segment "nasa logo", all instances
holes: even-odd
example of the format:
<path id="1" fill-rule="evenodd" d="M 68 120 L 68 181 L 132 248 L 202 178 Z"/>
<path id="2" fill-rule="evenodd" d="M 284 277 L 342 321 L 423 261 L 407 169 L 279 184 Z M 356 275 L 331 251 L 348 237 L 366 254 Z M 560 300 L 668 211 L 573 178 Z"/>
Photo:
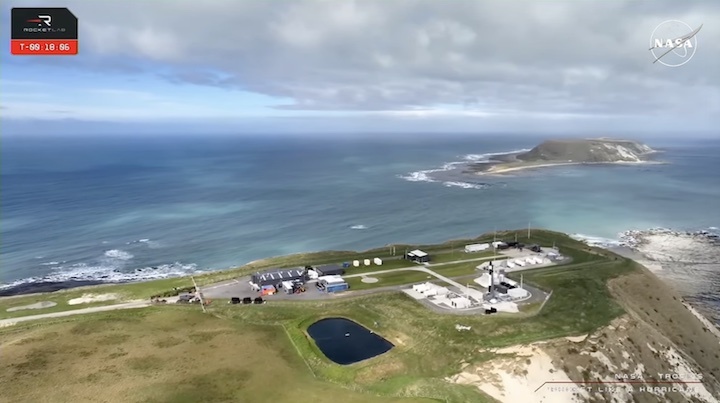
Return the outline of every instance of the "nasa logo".
<path id="1" fill-rule="evenodd" d="M 681 21 L 675 20 L 669 20 L 661 23 L 653 30 L 650 39 L 650 50 L 655 59 L 653 63 L 658 62 L 669 67 L 678 67 L 683 65 L 690 61 L 695 54 L 697 47 L 697 34 L 703 25 L 694 30 L 687 24 Z"/>

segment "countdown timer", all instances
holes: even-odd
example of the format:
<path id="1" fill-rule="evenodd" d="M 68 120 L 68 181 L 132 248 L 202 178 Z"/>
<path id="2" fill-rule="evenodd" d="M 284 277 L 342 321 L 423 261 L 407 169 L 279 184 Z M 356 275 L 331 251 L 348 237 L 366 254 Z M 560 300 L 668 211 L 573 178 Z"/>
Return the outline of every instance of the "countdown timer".
<path id="1" fill-rule="evenodd" d="M 11 40 L 11 53 L 14 55 L 76 55 L 78 52 L 78 44 L 77 40 Z"/>
<path id="2" fill-rule="evenodd" d="M 74 14 L 67 8 L 25 8 L 17 7 L 11 9 L 11 54 L 16 55 L 78 55 L 78 21 Z"/>

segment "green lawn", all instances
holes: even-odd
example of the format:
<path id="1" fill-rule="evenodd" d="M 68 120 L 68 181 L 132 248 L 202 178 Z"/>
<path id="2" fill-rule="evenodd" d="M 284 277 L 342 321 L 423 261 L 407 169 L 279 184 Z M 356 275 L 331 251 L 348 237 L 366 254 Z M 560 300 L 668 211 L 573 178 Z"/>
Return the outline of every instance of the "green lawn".
<path id="1" fill-rule="evenodd" d="M 444 378 L 460 371 L 461 363 L 476 363 L 492 358 L 492 354 L 480 350 L 591 332 L 624 312 L 611 298 L 605 283 L 610 279 L 636 270 L 636 263 L 599 249 L 588 247 L 559 233 L 538 230 L 524 243 L 557 244 L 562 253 L 573 258 L 571 264 L 527 271 L 524 280 L 554 293 L 539 314 L 535 309 L 517 314 L 462 316 L 436 314 L 401 292 L 395 292 L 317 301 L 274 301 L 261 305 L 211 304 L 208 309 L 212 315 L 200 316 L 195 306 L 171 306 L 62 319 L 63 328 L 37 324 L 0 329 L 0 342 L 3 346 L 3 361 L 8 371 L 1 378 L 4 396 L 18 396 L 22 393 L 40 394 L 53 392 L 62 401 L 86 401 L 99 394 L 112 401 L 197 401 L 202 394 L 204 401 L 234 400 L 239 390 L 259 390 L 273 380 L 290 379 L 288 387 L 319 403 L 327 396 L 349 402 L 359 401 L 378 402 L 397 397 L 434 399 L 438 402 L 483 402 L 492 400 L 475 389 L 447 383 Z M 384 355 L 348 366 L 335 365 L 322 355 L 305 331 L 309 325 L 324 317 L 347 317 L 369 328 L 391 341 L 396 346 Z M 467 262 L 431 268 L 449 277 L 472 273 L 477 262 Z M 378 283 L 425 281 L 427 273 L 403 272 L 388 274 Z M 120 287 L 138 287 L 128 293 L 136 295 L 167 287 L 170 281 Z M 285 386 L 263 396 L 279 402 L 297 401 L 297 394 L 284 394 Z M 178 340 L 200 343 L 187 350 L 182 347 L 166 354 Z M 177 357 L 192 357 L 201 361 L 188 360 L 194 367 L 183 367 Z M 30 340 L 27 348 L 21 343 L 6 344 L 23 336 Z M 347 260 L 333 251 L 327 258 L 335 262 Z M 459 332 L 454 328 L 457 323 L 472 327 L 471 331 Z M 173 322 L 163 321 L 164 315 L 178 315 Z M 94 292 L 109 292 L 110 287 L 99 287 Z M 500 235 L 511 240 L 513 231 Z M 218 332 L 216 337 L 202 332 Z M 243 388 L 237 388 L 239 378 Z"/>
<path id="2" fill-rule="evenodd" d="M 373 275 L 372 277 L 380 280 L 376 283 L 363 283 L 360 277 L 346 278 L 347 282 L 350 286 L 350 290 L 359 290 L 370 289 L 380 287 L 408 284 L 425 281 L 436 280 L 436 278 L 426 273 L 413 271 L 401 271 L 399 272 L 382 274 L 380 275 Z"/>
<path id="3" fill-rule="evenodd" d="M 379 257 L 384 260 L 383 265 L 347 269 L 349 274 L 413 266 L 415 264 L 398 258 L 406 249 L 410 250 L 418 248 L 430 252 L 441 260 L 454 260 L 452 250 L 457 250 L 467 244 L 489 242 L 493 241 L 493 234 L 488 234 L 472 239 L 455 240 L 435 245 L 395 245 L 396 256 L 392 256 L 393 246 L 387 246 L 362 252 L 352 251 L 331 251 L 296 254 L 259 260 L 234 269 L 203 274 L 194 277 L 200 286 L 233 279 L 256 271 L 274 267 L 293 267 L 348 262 L 357 259 Z M 12 298 L 0 298 L 0 319 L 66 310 L 83 308 L 91 305 L 84 304 L 71 306 L 67 304 L 68 299 L 76 298 L 85 293 L 103 294 L 114 293 L 119 295 L 121 301 L 110 301 L 94 305 L 105 305 L 132 299 L 147 299 L 156 294 L 169 291 L 176 287 L 185 288 L 193 285 L 189 277 L 182 277 L 136 283 L 87 287 L 80 289 L 65 290 L 42 295 L 24 296 Z M 570 238 L 565 234 L 543 230 L 532 230 L 530 239 L 526 238 L 526 231 L 497 231 L 496 239 L 512 240 L 518 233 L 518 240 L 527 244 L 537 243 L 546 247 L 556 243 L 562 253 L 572 258 L 573 263 L 600 261 L 607 258 L 609 252 L 589 247 Z M 7 313 L 6 308 L 31 304 L 40 301 L 49 301 L 58 302 L 57 306 L 40 310 L 26 310 Z M 479 256 L 479 254 L 467 254 L 459 251 L 455 253 L 460 258 L 467 256 Z M 440 273 L 448 269 L 444 266 L 430 267 Z"/>
<path id="4" fill-rule="evenodd" d="M 467 260 L 476 259 L 487 258 L 497 255 L 493 250 L 471 253 L 467 253 L 462 250 L 454 250 L 456 251 L 434 254 L 430 255 L 431 260 L 430 263 L 433 264 L 457 261 L 462 260 Z"/>
<path id="5" fill-rule="evenodd" d="M 622 259 L 615 261 L 594 262 L 541 269 L 526 274 L 525 279 L 555 292 L 541 312 L 534 314 L 537 308 L 517 314 L 501 314 L 490 316 L 464 316 L 460 319 L 453 315 L 436 314 L 400 292 L 354 297 L 327 302 L 278 302 L 266 305 L 261 308 L 215 306 L 219 315 L 250 323 L 283 323 L 313 371 L 324 379 L 343 384 L 355 384 L 360 379 L 374 379 L 365 385 L 373 393 L 400 395 L 410 390 L 424 390 L 425 396 L 438 397 L 459 392 L 440 389 L 434 382 L 459 370 L 459 362 L 477 362 L 490 358 L 477 347 L 498 347 L 590 332 L 607 323 L 624 312 L 611 298 L 606 286 L 606 280 L 636 270 L 634 262 Z M 317 320 L 329 316 L 348 317 L 372 329 L 398 346 L 387 354 L 358 366 L 342 367 L 329 363 L 305 335 L 305 328 Z M 425 281 L 426 274 L 394 273 L 386 278 L 387 282 Z M 458 323 L 472 327 L 472 331 L 458 333 L 454 327 Z M 468 398 L 457 395 L 449 400 L 460 402 Z"/>

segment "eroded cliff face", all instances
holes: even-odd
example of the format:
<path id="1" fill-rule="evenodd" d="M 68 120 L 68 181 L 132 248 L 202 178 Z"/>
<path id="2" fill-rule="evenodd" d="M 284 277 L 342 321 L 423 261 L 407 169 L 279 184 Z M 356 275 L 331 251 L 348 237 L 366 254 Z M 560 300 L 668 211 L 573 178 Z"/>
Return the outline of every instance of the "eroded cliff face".
<path id="1" fill-rule="evenodd" d="M 645 144 L 627 140 L 593 139 L 581 139 L 579 140 L 548 140 L 537 146 L 528 152 L 517 155 L 517 159 L 526 162 L 586 162 L 590 163 L 611 162 L 640 162 L 645 161 L 648 154 L 655 151 Z"/>
<path id="2" fill-rule="evenodd" d="M 473 385 L 502 402 L 656 402 L 719 402 L 720 393 L 720 337 L 688 309 L 679 295 L 646 270 L 642 272 L 620 277 L 610 281 L 608 285 L 612 294 L 628 313 L 588 335 L 553 340 L 489 351 L 496 354 L 495 358 L 481 363 L 464 365 L 460 373 L 447 379 L 451 382 Z"/>

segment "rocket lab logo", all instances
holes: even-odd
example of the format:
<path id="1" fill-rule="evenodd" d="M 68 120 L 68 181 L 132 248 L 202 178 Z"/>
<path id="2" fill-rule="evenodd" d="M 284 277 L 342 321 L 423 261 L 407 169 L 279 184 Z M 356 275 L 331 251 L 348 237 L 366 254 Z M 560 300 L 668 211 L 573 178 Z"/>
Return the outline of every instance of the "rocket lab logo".
<path id="1" fill-rule="evenodd" d="M 658 25 L 653 31 L 650 38 L 650 51 L 655 59 L 653 63 L 659 62 L 661 64 L 670 67 L 676 67 L 681 66 L 690 61 L 696 52 L 698 43 L 697 34 L 703 26 L 701 25 L 694 30 L 689 25 L 681 21 L 675 20 L 668 20 Z"/>
<path id="2" fill-rule="evenodd" d="M 18 7 L 12 8 L 11 19 L 11 39 L 18 40 L 23 39 L 43 39 L 41 40 L 77 39 L 77 18 L 66 8 L 24 8 Z"/>
<path id="3" fill-rule="evenodd" d="M 49 15 L 38 15 L 38 18 L 34 19 L 28 19 L 27 22 L 35 23 L 39 24 L 37 25 L 42 27 L 43 23 L 48 27 L 52 27 L 51 26 L 52 17 Z"/>

